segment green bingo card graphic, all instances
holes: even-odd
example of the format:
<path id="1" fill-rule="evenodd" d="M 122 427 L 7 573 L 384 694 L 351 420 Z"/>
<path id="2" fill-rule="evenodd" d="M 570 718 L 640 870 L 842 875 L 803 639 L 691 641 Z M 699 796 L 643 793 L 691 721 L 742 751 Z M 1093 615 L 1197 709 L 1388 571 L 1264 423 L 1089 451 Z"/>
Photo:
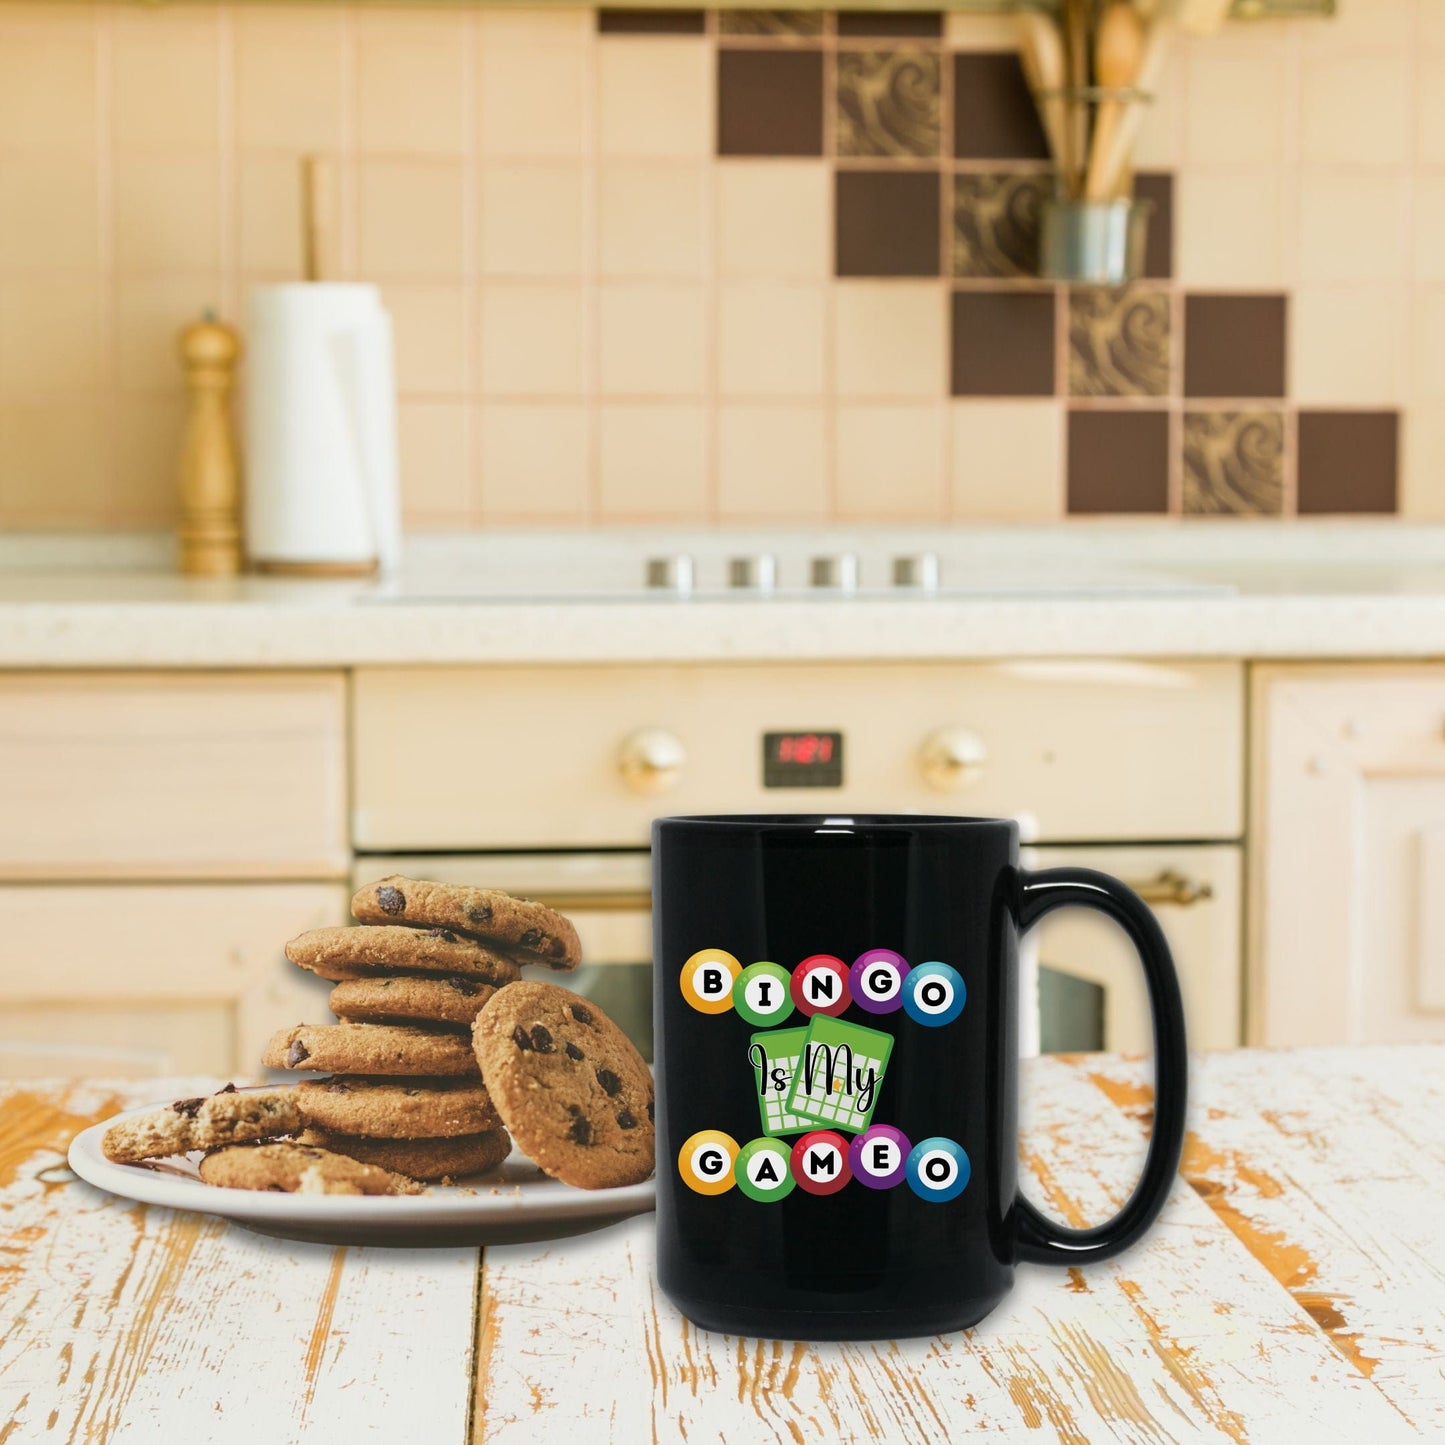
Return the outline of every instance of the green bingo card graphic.
<path id="1" fill-rule="evenodd" d="M 844 1022 L 820 1013 L 813 1016 L 795 1064 L 793 1092 L 789 1104 L 793 1113 L 821 1124 L 858 1132 L 868 1128 L 894 1039 L 888 1033 Z M 813 1060 L 811 1081 L 803 1060 L 806 1056 Z"/>
<path id="2" fill-rule="evenodd" d="M 760 1108 L 762 1129 L 766 1135 L 781 1135 L 816 1128 L 819 1121 L 809 1116 L 800 1116 L 787 1105 L 788 1093 L 792 1088 L 807 1028 L 799 1028 L 759 1031 L 750 1035 L 750 1056 L 756 1060 L 758 1048 L 762 1054 L 762 1072 L 760 1080 Z M 775 1086 L 775 1078 L 783 1083 L 781 1091 Z"/>

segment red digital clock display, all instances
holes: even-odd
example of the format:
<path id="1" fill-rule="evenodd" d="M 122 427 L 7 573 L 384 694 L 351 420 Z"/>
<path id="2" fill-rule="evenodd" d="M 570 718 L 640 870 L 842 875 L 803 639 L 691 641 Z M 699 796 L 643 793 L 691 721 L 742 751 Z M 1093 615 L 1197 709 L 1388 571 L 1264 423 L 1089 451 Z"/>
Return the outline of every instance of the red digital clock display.
<path id="1" fill-rule="evenodd" d="M 839 731 L 810 731 L 765 732 L 763 739 L 763 785 L 768 788 L 807 787 L 842 787 L 843 735 Z"/>

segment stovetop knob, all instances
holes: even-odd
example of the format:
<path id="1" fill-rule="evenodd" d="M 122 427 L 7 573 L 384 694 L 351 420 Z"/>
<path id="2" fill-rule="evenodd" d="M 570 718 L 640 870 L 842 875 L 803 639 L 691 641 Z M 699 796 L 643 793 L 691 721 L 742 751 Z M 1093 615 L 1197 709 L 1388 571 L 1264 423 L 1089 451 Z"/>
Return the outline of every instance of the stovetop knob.
<path id="1" fill-rule="evenodd" d="M 937 553 L 929 551 L 915 554 L 901 554 L 894 557 L 892 565 L 892 580 L 895 587 L 931 592 L 938 589 L 940 582 L 940 567 Z"/>
<path id="2" fill-rule="evenodd" d="M 810 565 L 810 583 L 813 588 L 850 593 L 857 590 L 859 582 L 859 563 L 856 553 L 846 552 L 837 554 L 812 557 Z"/>
<path id="3" fill-rule="evenodd" d="M 646 559 L 645 582 L 648 590 L 667 591 L 679 596 L 687 596 L 692 593 L 694 585 L 694 566 L 692 557 L 686 553 Z"/>

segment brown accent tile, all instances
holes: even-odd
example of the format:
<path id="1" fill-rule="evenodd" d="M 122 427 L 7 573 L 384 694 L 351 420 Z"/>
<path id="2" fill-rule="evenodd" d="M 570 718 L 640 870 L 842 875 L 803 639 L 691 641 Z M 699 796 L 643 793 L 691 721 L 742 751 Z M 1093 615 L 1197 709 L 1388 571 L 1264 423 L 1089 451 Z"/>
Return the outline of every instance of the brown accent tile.
<path id="1" fill-rule="evenodd" d="M 1067 454 L 1067 507 L 1069 514 L 1165 513 L 1168 506 L 1169 419 L 1164 410 L 1073 410 L 1069 412 Z"/>
<path id="2" fill-rule="evenodd" d="M 906 37 L 939 38 L 943 35 L 943 17 L 940 12 L 922 11 L 845 11 L 837 14 L 837 32 L 840 37 Z"/>
<path id="3" fill-rule="evenodd" d="M 1075 396 L 1162 396 L 1168 394 L 1170 373 L 1170 299 L 1167 291 L 1152 287 L 1074 288 L 1069 297 L 1069 392 Z"/>
<path id="4" fill-rule="evenodd" d="M 600 34 L 616 34 L 639 35 L 645 34 L 688 35 L 705 33 L 705 12 L 701 10 L 601 9 L 597 13 L 597 27 Z"/>
<path id="5" fill-rule="evenodd" d="M 918 170 L 840 170 L 835 177 L 835 269 L 838 276 L 934 276 L 940 274 L 940 229 L 941 179 L 937 172 Z"/>
<path id="6" fill-rule="evenodd" d="M 898 156 L 916 158 L 937 157 L 941 147 L 941 60 L 936 50 L 913 49 L 841 51 L 837 58 L 836 111 L 836 143 L 839 156 L 854 157 Z"/>
<path id="7" fill-rule="evenodd" d="M 1399 414 L 1394 411 L 1303 411 L 1298 415 L 1297 510 L 1302 514 L 1341 513 L 1395 513 L 1398 506 L 1398 454 Z"/>
<path id="8" fill-rule="evenodd" d="M 1183 511 L 1190 515 L 1279 515 L 1282 509 L 1284 473 L 1284 418 L 1281 412 L 1187 412 L 1183 419 Z"/>
<path id="9" fill-rule="evenodd" d="M 1135 198 L 1152 202 L 1153 209 L 1149 217 L 1143 275 L 1150 279 L 1170 279 L 1173 275 L 1173 206 L 1174 178 L 1170 172 L 1136 174 L 1134 185 Z"/>
<path id="10" fill-rule="evenodd" d="M 953 138 L 955 157 L 971 159 L 1048 159 L 1048 146 L 1015 52 L 962 52 L 954 55 Z"/>
<path id="11" fill-rule="evenodd" d="M 1184 344 L 1184 394 L 1191 397 L 1283 397 L 1286 393 L 1286 297 L 1282 295 L 1229 295 L 1199 294 L 1185 297 Z"/>
<path id="12" fill-rule="evenodd" d="M 731 50 L 718 51 L 718 153 L 725 155 L 821 156 L 823 141 L 823 58 L 817 50 Z"/>
<path id="13" fill-rule="evenodd" d="M 1055 297 L 1052 290 L 964 291 L 953 292 L 951 318 L 951 391 L 954 396 L 1045 396 L 1054 394 L 1055 348 Z"/>
<path id="14" fill-rule="evenodd" d="M 718 12 L 719 30 L 724 37 L 735 36 L 790 38 L 822 35 L 824 26 L 824 16 L 821 10 L 761 10 L 725 9 Z"/>
<path id="15" fill-rule="evenodd" d="M 958 277 L 979 278 L 1035 277 L 1038 273 L 1041 206 L 1053 186 L 1049 177 L 1033 174 L 991 174 L 963 173 L 953 177 L 952 274 Z"/>

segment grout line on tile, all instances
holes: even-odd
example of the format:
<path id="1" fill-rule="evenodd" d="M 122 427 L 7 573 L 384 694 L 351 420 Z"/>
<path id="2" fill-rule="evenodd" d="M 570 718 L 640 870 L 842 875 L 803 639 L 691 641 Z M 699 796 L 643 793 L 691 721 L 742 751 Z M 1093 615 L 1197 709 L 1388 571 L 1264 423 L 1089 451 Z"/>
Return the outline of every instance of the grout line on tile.
<path id="1" fill-rule="evenodd" d="M 586 414 L 586 468 L 584 513 L 589 522 L 595 524 L 604 518 L 602 471 L 602 409 L 599 403 L 601 388 L 601 302 L 598 274 L 600 267 L 600 158 L 601 94 L 598 33 L 594 24 L 589 33 L 583 67 L 584 111 L 590 122 L 586 127 L 582 172 L 582 281 L 584 293 L 582 348 L 583 402 Z"/>
<path id="2" fill-rule="evenodd" d="M 239 327 L 244 325 L 239 287 L 239 238 L 240 216 L 235 70 L 235 21 L 232 6 L 219 8 L 216 38 L 218 75 L 217 106 L 219 192 L 220 284 L 219 310 L 223 317 L 229 315 Z"/>
<path id="3" fill-rule="evenodd" d="M 103 449 L 102 483 L 107 505 L 103 509 L 107 524 L 113 526 L 123 519 L 124 513 L 118 508 L 119 458 L 119 418 L 115 387 L 121 372 L 120 351 L 119 290 L 116 257 L 116 129 L 113 123 L 114 93 L 114 34 L 115 12 L 108 8 L 94 11 L 96 106 L 96 136 L 97 234 L 98 261 L 106 304 L 108 325 L 103 341 L 108 359 L 107 372 L 112 445 Z"/>
<path id="4" fill-rule="evenodd" d="M 462 240 L 462 302 L 468 333 L 463 353 L 463 389 L 468 398 L 463 410 L 466 508 L 469 528 L 479 528 L 484 524 L 480 407 L 477 400 L 480 384 L 481 317 L 480 312 L 480 120 L 478 109 L 481 27 L 477 12 L 471 11 L 464 18 L 466 42 L 463 49 Z"/>

